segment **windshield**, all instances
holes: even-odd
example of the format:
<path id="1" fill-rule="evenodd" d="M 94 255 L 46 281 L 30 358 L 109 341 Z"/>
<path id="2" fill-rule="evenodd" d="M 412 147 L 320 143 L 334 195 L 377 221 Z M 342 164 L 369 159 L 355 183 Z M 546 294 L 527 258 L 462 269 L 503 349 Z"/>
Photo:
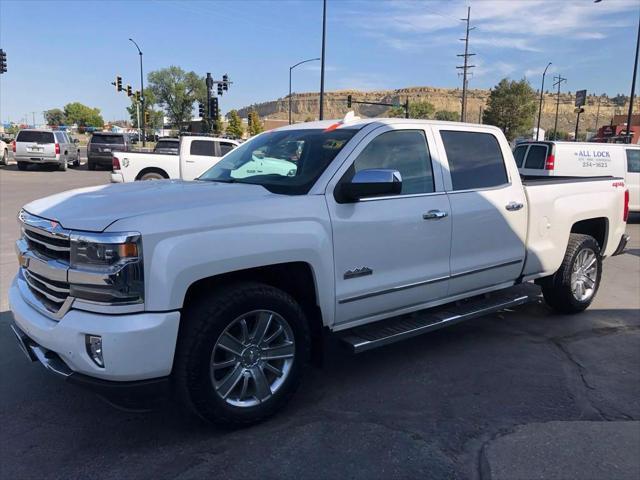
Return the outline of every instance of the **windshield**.
<path id="1" fill-rule="evenodd" d="M 91 139 L 91 143 L 98 144 L 124 144 L 124 136 L 120 135 L 93 135 Z"/>
<path id="2" fill-rule="evenodd" d="M 356 132 L 356 128 L 329 130 L 313 129 L 289 130 L 266 132 L 245 143 L 229 153 L 218 163 L 199 177 L 199 180 L 210 181 L 248 183 L 261 185 L 272 192 L 293 195 L 306 194 L 316 180 Z"/>

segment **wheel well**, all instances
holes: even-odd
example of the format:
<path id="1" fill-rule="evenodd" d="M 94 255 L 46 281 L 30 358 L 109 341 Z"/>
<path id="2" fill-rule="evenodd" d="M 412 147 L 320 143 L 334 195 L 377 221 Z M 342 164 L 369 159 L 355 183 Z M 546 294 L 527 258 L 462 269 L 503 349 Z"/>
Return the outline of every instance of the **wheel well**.
<path id="1" fill-rule="evenodd" d="M 572 226 L 571 233 L 578 233 L 592 236 L 596 240 L 600 247 L 601 251 L 604 251 L 606 244 L 608 223 L 606 218 L 600 217 L 602 218 L 596 218 L 579 221 Z"/>
<path id="2" fill-rule="evenodd" d="M 323 338 L 323 324 L 321 312 L 319 307 L 314 276 L 311 266 L 304 262 L 291 262 L 289 263 L 277 264 L 226 273 L 198 280 L 189 286 L 184 299 L 183 308 L 196 298 L 205 295 L 210 296 L 212 290 L 222 285 L 247 281 L 260 282 L 281 289 L 296 299 L 304 311 L 310 323 L 312 338 L 312 360 L 317 364 L 322 362 Z"/>
<path id="3" fill-rule="evenodd" d="M 159 168 L 153 167 L 147 167 L 140 171 L 137 176 L 135 180 L 140 180 L 145 174 L 150 173 L 157 173 L 168 179 L 169 177 L 167 173 L 163 170 Z"/>

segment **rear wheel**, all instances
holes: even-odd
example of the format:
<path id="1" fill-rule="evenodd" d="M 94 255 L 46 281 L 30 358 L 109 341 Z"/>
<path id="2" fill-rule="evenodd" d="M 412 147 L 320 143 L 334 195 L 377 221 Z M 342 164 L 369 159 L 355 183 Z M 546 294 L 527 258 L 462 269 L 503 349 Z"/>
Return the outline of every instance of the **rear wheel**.
<path id="1" fill-rule="evenodd" d="M 222 289 L 213 295 L 204 296 L 185 309 L 185 321 L 180 333 L 176 357 L 174 378 L 180 398 L 187 408 L 209 422 L 225 424 L 247 424 L 259 421 L 273 414 L 285 405 L 297 388 L 308 360 L 310 349 L 310 333 L 304 313 L 296 301 L 286 293 L 273 287 L 256 283 L 243 283 Z"/>
<path id="2" fill-rule="evenodd" d="M 88 165 L 88 170 L 94 171 L 95 169 L 96 171 L 96 164 L 90 160 L 88 160 L 87 167 Z"/>
<path id="3" fill-rule="evenodd" d="M 58 165 L 58 170 L 61 171 L 66 171 L 68 167 L 66 159 L 62 163 Z"/>
<path id="4" fill-rule="evenodd" d="M 562 265 L 554 275 L 539 282 L 542 286 L 543 295 L 546 303 L 554 309 L 562 313 L 577 313 L 586 309 L 594 299 L 600 284 L 602 269 L 602 262 L 599 245 L 592 236 L 580 234 L 570 234 L 567 250 Z"/>
<path id="5" fill-rule="evenodd" d="M 22 171 L 27 170 L 28 166 L 29 165 L 25 162 L 18 161 L 17 164 L 18 169 Z"/>

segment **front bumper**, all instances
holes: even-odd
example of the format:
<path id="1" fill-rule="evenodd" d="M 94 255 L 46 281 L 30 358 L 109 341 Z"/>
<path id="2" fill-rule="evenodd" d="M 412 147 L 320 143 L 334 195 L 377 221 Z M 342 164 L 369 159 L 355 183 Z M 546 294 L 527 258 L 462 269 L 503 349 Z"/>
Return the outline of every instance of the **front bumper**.
<path id="1" fill-rule="evenodd" d="M 111 172 L 111 183 L 124 183 L 124 181 L 123 174 L 119 172 Z"/>
<path id="2" fill-rule="evenodd" d="M 19 331 L 41 350 L 42 356 L 50 358 L 59 357 L 60 363 L 55 361 L 55 368 L 68 374 L 79 374 L 98 379 L 117 382 L 126 382 L 151 379 L 170 375 L 172 367 L 178 331 L 180 313 L 176 311 L 159 313 L 142 313 L 118 315 L 106 315 L 71 309 L 58 321 L 44 315 L 25 301 L 18 286 L 19 278 L 16 276 L 9 290 L 9 304 Z M 97 366 L 91 359 L 86 351 L 85 338 L 87 334 L 102 336 L 104 368 Z M 36 354 L 37 359 L 47 366 Z"/>

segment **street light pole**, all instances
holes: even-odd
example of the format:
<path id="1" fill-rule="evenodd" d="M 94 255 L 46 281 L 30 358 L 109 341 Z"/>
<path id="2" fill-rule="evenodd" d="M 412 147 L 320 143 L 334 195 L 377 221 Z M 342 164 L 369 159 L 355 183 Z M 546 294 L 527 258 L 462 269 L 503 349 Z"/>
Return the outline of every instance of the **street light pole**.
<path id="1" fill-rule="evenodd" d="M 320 58 L 314 58 L 312 59 L 308 59 L 297 63 L 289 68 L 289 105 L 288 111 L 289 126 L 292 122 L 292 70 L 298 66 L 307 62 L 316 61 L 320 60 Z"/>
<path id="2" fill-rule="evenodd" d="M 638 29 L 636 47 L 633 74 L 631 90 L 629 107 L 627 119 L 627 129 L 626 127 L 627 136 L 626 143 L 631 143 L 632 139 L 631 128 L 632 115 L 635 90 L 636 78 L 640 45 L 640 16 L 639 18 Z"/>
<path id="3" fill-rule="evenodd" d="M 146 146 L 146 133 L 144 116 L 145 108 L 144 81 L 143 83 L 143 60 L 142 58 L 143 54 L 140 48 L 136 42 L 131 38 L 128 39 L 134 44 L 137 49 L 139 54 L 140 66 L 140 73 L 141 91 L 140 89 L 141 97 L 140 99 L 142 108 L 142 114 L 141 123 L 139 122 L 139 126 L 141 125 L 142 137 L 142 141 L 143 147 Z"/>
<path id="4" fill-rule="evenodd" d="M 320 93 L 320 97 L 319 120 L 324 120 L 324 107 L 323 103 L 324 97 L 324 84 L 325 62 L 325 48 L 326 26 L 326 0 L 323 0 L 323 9 L 322 32 L 322 37 L 321 60 L 321 74 Z"/>
<path id="5" fill-rule="evenodd" d="M 549 66 L 553 64 L 550 61 L 544 70 L 542 78 L 542 84 L 540 93 L 539 108 L 536 133 L 536 140 L 538 141 L 540 140 L 539 135 L 540 129 L 541 115 L 542 101 L 543 103 L 544 82 L 546 73 Z"/>

